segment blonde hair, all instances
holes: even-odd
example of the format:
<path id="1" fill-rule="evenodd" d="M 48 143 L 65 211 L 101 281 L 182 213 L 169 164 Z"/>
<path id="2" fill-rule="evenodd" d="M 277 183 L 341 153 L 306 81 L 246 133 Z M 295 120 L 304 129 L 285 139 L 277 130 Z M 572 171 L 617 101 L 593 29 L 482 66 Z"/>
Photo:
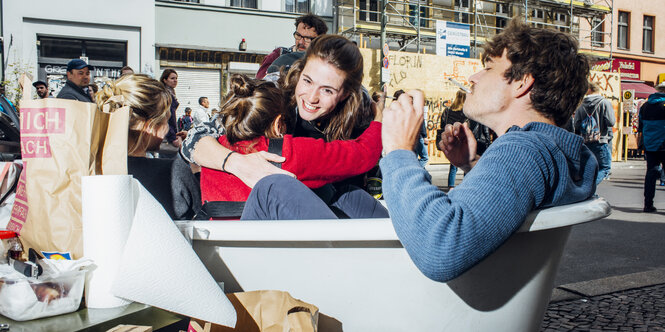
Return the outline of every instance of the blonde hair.
<path id="1" fill-rule="evenodd" d="M 455 98 L 450 107 L 451 110 L 456 111 L 461 111 L 465 102 L 466 97 L 466 93 L 462 90 L 458 90 L 456 94 Z"/>
<path id="2" fill-rule="evenodd" d="M 109 105 L 111 111 L 128 105 L 130 109 L 130 115 L 128 133 L 128 154 L 147 150 L 156 140 L 153 134 L 157 132 L 159 127 L 167 125 L 170 114 L 171 96 L 162 83 L 144 74 L 128 74 L 104 86 L 96 95 L 96 101 L 98 108 L 102 109 L 105 105 Z M 116 100 L 113 96 L 123 96 L 122 100 Z"/>

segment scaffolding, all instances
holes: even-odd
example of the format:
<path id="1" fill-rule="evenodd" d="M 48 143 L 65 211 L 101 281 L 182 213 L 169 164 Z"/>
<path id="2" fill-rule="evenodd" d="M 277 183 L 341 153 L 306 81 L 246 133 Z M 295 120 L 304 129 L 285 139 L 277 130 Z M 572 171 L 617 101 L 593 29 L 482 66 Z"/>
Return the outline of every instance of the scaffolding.
<path id="1" fill-rule="evenodd" d="M 577 37 L 583 48 L 590 50 L 609 50 L 611 59 L 612 39 L 612 31 L 603 31 L 602 26 L 613 27 L 612 0 L 429 0 L 338 0 L 336 20 L 337 32 L 359 41 L 362 47 L 366 37 L 372 46 L 383 38 L 384 42 L 397 46 L 399 51 L 426 52 L 434 53 L 436 45 L 436 20 L 470 24 L 472 57 L 478 57 L 478 50 L 485 42 L 504 28 L 512 17 L 521 16 L 527 23 L 541 27 L 548 27 L 568 32 Z M 579 24 L 584 20 L 586 25 Z"/>

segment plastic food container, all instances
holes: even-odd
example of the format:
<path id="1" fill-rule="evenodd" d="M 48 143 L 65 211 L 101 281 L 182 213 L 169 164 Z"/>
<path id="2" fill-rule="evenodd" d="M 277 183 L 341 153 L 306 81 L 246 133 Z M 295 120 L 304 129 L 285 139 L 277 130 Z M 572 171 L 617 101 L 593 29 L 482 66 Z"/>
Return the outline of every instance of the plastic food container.
<path id="1" fill-rule="evenodd" d="M 72 312 L 79 308 L 83 293 L 86 270 L 75 271 L 53 278 L 45 278 L 35 279 L 26 277 L 22 278 L 0 278 L 0 314 L 16 321 L 22 321 L 51 316 Z"/>
<path id="2" fill-rule="evenodd" d="M 12 243 L 12 241 L 17 241 L 16 233 L 12 231 L 2 230 L 0 230 L 0 258 L 1 262 L 6 263 L 7 259 L 7 251 L 10 247 Z"/>

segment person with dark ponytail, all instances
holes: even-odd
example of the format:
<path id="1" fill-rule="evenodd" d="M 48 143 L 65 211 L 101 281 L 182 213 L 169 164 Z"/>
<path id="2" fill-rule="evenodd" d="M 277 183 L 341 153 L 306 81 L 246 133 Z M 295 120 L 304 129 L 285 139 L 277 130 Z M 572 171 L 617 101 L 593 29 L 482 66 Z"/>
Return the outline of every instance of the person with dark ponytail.
<path id="1" fill-rule="evenodd" d="M 303 182 L 295 185 L 304 189 L 290 190 L 288 196 L 265 195 L 277 201 L 291 201 L 291 206 L 302 205 L 304 214 L 280 215 L 283 219 L 328 217 L 332 218 L 336 217 L 330 208 L 310 190 L 304 187 L 318 188 L 324 185 L 366 172 L 376 164 L 382 148 L 380 143 L 381 127 L 380 123 L 381 113 L 377 112 L 373 122 L 356 140 L 333 140 L 329 142 L 309 137 L 296 137 L 284 133 L 293 132 L 297 116 L 287 107 L 281 90 L 272 83 L 251 79 L 244 75 L 235 74 L 230 79 L 230 91 L 221 107 L 220 120 L 225 132 L 218 140 L 220 144 L 235 153 L 244 154 L 260 151 L 267 151 L 271 144 L 279 144 L 286 160 L 281 164 L 281 168 L 295 174 L 298 180 L 286 177 L 287 181 Z M 224 162 L 221 171 L 202 167 L 201 181 L 202 201 L 207 202 L 246 201 L 252 190 L 238 178 L 226 172 Z M 341 198 L 334 199 L 331 204 L 333 210 L 346 216 L 359 218 L 376 217 L 388 217 L 387 210 L 367 193 L 358 189 L 345 191 Z M 246 209 L 242 219 L 247 219 L 248 214 L 255 214 L 252 208 Z M 315 208 L 310 204 L 301 204 L 309 200 L 316 201 Z"/>

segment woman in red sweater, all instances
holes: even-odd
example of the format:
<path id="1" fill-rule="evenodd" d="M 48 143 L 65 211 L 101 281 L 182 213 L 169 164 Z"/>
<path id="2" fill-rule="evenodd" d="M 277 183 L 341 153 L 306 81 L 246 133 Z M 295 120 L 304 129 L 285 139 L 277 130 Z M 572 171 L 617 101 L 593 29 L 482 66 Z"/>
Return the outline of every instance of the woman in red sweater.
<path id="1" fill-rule="evenodd" d="M 376 165 L 381 152 L 381 136 L 380 112 L 376 112 L 375 120 L 356 140 L 337 140 L 329 142 L 309 137 L 297 137 L 283 134 L 294 130 L 295 114 L 286 107 L 282 91 L 270 82 L 253 80 L 243 75 L 233 75 L 230 80 L 231 90 L 220 112 L 226 134 L 218 138 L 219 143 L 237 153 L 245 154 L 260 151 L 268 151 L 272 139 L 274 143 L 281 139 L 282 155 L 286 160 L 280 167 L 296 175 L 297 179 L 310 188 L 316 188 L 366 172 Z M 201 178 L 202 201 L 245 201 L 252 190 L 232 174 L 203 167 Z M 344 212 L 344 206 L 339 208 Z"/>

